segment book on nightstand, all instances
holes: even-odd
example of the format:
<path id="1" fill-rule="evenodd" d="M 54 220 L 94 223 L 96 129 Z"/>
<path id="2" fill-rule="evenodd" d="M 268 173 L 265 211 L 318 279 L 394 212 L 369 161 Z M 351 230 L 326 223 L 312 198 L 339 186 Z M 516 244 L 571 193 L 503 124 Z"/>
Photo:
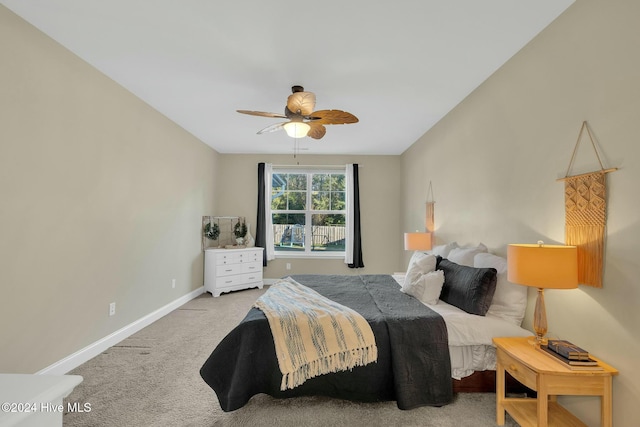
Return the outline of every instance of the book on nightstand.
<path id="1" fill-rule="evenodd" d="M 588 360 L 573 360 L 569 359 L 554 351 L 547 346 L 541 344 L 540 350 L 551 356 L 556 360 L 562 364 L 569 369 L 574 370 L 603 370 L 602 366 L 599 366 L 597 361 L 589 357 Z"/>
<path id="2" fill-rule="evenodd" d="M 553 351 L 569 359 L 574 360 L 589 360 L 589 353 L 585 350 L 570 342 L 566 340 L 554 340 L 550 339 L 548 342 L 548 348 Z"/>

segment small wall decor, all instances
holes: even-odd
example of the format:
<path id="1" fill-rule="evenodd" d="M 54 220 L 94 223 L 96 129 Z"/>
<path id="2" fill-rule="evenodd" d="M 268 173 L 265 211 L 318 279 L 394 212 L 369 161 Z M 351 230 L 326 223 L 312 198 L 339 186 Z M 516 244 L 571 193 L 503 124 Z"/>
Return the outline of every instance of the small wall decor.
<path id="1" fill-rule="evenodd" d="M 213 248 L 238 248 L 238 243 L 236 239 L 235 229 L 242 231 L 245 221 L 245 217 L 229 216 L 202 216 L 202 249 Z"/>
<path id="2" fill-rule="evenodd" d="M 603 267 L 606 220 L 606 173 L 617 170 L 617 168 L 604 168 L 588 125 L 585 120 L 582 125 L 565 177 L 558 180 L 565 181 L 565 244 L 578 247 L 578 283 L 600 288 L 602 287 L 602 273 Z M 600 166 L 600 170 L 573 176 L 569 175 L 582 135 L 586 128 Z"/>
<path id="3" fill-rule="evenodd" d="M 430 180 L 426 203 L 426 218 L 425 227 L 427 232 L 433 233 L 435 227 L 434 212 L 434 207 L 435 203 L 433 193 L 432 184 Z"/>

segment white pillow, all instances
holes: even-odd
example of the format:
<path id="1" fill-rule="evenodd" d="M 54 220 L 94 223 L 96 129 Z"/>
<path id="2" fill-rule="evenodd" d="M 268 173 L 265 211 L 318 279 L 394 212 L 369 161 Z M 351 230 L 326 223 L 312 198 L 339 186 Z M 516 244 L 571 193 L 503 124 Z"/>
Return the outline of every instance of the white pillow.
<path id="1" fill-rule="evenodd" d="M 436 267 L 436 263 L 437 259 L 435 255 L 427 254 L 419 251 L 415 251 L 409 263 L 406 274 L 404 283 L 402 289 L 403 291 L 410 286 L 415 285 L 422 275 L 434 271 Z"/>
<path id="2" fill-rule="evenodd" d="M 422 275 L 415 281 L 410 283 L 405 282 L 405 285 L 402 291 L 416 298 L 422 302 L 430 305 L 434 305 L 438 303 L 439 298 L 444 281 L 444 273 L 441 269 L 436 271 L 432 271 Z"/>
<path id="3" fill-rule="evenodd" d="M 487 248 L 484 244 L 481 243 L 477 246 L 473 247 L 455 248 L 451 250 L 446 258 L 451 261 L 457 264 L 466 266 L 470 267 L 474 267 L 474 258 L 477 254 L 489 252 Z"/>
<path id="4" fill-rule="evenodd" d="M 458 248 L 458 246 L 457 242 L 452 242 L 452 243 L 436 246 L 432 248 L 429 252 L 430 253 L 443 258 L 447 258 L 447 257 L 452 249 L 457 248 Z"/>
<path id="5" fill-rule="evenodd" d="M 431 305 L 436 305 L 438 302 L 444 282 L 444 271 L 439 270 L 428 273 L 422 276 L 419 282 L 423 287 L 422 297 L 418 297 L 421 302 Z"/>
<path id="6" fill-rule="evenodd" d="M 496 289 L 493 297 L 492 302 L 486 315 L 501 318 L 509 322 L 520 326 L 523 320 L 525 314 L 527 303 L 527 287 L 517 284 L 510 283 L 507 279 L 507 259 L 488 253 L 478 253 L 474 259 L 474 267 L 481 268 L 494 268 L 498 271 Z"/>

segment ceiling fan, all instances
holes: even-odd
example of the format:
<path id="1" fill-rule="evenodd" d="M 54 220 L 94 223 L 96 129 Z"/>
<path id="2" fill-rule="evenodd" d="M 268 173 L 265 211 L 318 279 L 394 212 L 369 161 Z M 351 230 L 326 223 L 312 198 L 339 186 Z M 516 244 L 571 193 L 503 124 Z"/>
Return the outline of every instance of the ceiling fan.
<path id="1" fill-rule="evenodd" d="M 267 127 L 257 132 L 259 134 L 267 133 L 285 129 L 288 135 L 294 138 L 300 138 L 307 136 L 316 139 L 320 139 L 325 135 L 326 131 L 325 125 L 344 124 L 356 123 L 359 121 L 357 117 L 350 113 L 340 110 L 323 110 L 313 111 L 315 107 L 315 94 L 311 92 L 305 92 L 302 86 L 296 85 L 292 87 L 292 94 L 288 97 L 284 114 L 245 110 L 237 110 L 239 113 L 258 116 L 289 119 L 289 121 L 275 124 Z"/>

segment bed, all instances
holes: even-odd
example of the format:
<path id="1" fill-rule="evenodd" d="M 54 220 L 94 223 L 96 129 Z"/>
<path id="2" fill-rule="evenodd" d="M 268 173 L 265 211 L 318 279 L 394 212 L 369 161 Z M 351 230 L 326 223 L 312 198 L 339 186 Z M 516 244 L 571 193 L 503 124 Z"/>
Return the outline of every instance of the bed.
<path id="1" fill-rule="evenodd" d="M 329 275 L 293 275 L 293 280 L 361 314 L 372 328 L 378 347 L 377 363 L 312 378 L 292 389 L 280 390 L 282 376 L 275 354 L 273 339 L 266 316 L 255 307 L 250 310 L 244 320 L 225 337 L 213 351 L 200 370 L 201 377 L 215 391 L 223 411 L 233 411 L 245 405 L 254 394 L 265 393 L 278 398 L 312 395 L 320 395 L 365 402 L 395 400 L 399 409 L 411 409 L 421 406 L 441 406 L 450 403 L 455 391 L 486 391 L 486 378 L 474 385 L 479 375 L 490 378 L 495 369 L 495 352 L 491 339 L 496 336 L 528 336 L 532 333 L 520 327 L 526 303 L 526 292 L 516 288 L 519 301 L 524 294 L 524 307 L 518 306 L 513 319 L 501 315 L 500 304 L 513 302 L 513 289 L 504 286 L 519 286 L 505 283 L 506 265 L 495 265 L 501 258 L 486 258 L 495 267 L 468 267 L 474 262 L 476 253 L 459 258 L 459 251 L 451 254 L 452 258 L 468 265 L 458 264 L 437 254 L 414 254 L 405 275 L 369 275 L 351 276 Z M 441 289 L 430 291 L 438 294 L 435 303 L 430 303 L 407 284 L 415 282 L 415 271 L 421 271 L 420 277 L 426 280 L 427 274 L 442 277 Z M 457 304 L 456 295 L 445 296 L 460 279 L 457 269 L 482 278 L 481 283 L 470 291 L 469 278 L 463 274 L 463 303 Z M 508 306 L 505 312 L 512 314 L 514 306 Z M 451 281 L 445 285 L 444 272 Z M 468 313 L 479 309 L 482 314 Z"/>

